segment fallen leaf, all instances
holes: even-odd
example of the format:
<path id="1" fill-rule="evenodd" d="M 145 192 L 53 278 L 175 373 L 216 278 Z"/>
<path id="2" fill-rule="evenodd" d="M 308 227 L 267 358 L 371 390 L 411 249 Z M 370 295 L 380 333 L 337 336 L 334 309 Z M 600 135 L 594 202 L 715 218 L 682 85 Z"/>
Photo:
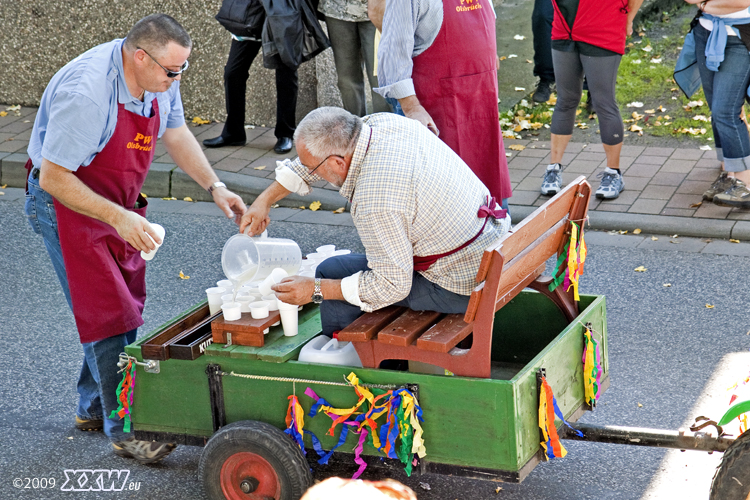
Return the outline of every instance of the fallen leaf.
<path id="1" fill-rule="evenodd" d="M 669 237 L 673 238 L 677 238 L 680 236 L 677 234 L 675 234 Z"/>
<path id="2" fill-rule="evenodd" d="M 740 240 L 736 239 L 730 239 L 729 241 L 732 243 L 740 243 Z"/>
<path id="3" fill-rule="evenodd" d="M 0 195 L 4 195 L 6 194 L 2 191 L 0 191 Z"/>
<path id="4" fill-rule="evenodd" d="M 244 128 L 247 129 L 254 129 L 255 127 L 255 125 L 245 125 Z"/>
<path id="5" fill-rule="evenodd" d="M 506 56 L 502 56 L 498 59 L 501 61 L 506 60 L 507 58 Z"/>
<path id="6" fill-rule="evenodd" d="M 642 48 L 641 50 L 645 52 L 651 52 L 653 50 L 651 46 L 649 45 L 647 46 Z"/>
<path id="7" fill-rule="evenodd" d="M 190 278 L 190 276 L 185 276 L 182 270 L 180 270 L 179 275 L 180 279 L 186 280 Z"/>
<path id="8" fill-rule="evenodd" d="M 515 58 L 519 57 L 515 54 L 509 54 L 508 56 L 509 60 L 511 58 Z"/>
<path id="9" fill-rule="evenodd" d="M 202 125 L 210 123 L 210 120 L 207 120 L 202 118 L 198 116 L 196 116 L 192 119 L 192 123 L 196 125 Z"/>
<path id="10" fill-rule="evenodd" d="M 632 132 L 637 132 L 642 135 L 643 128 L 635 124 L 634 124 L 630 126 L 628 130 L 629 130 Z"/>
<path id="11" fill-rule="evenodd" d="M 637 234 L 635 235 L 641 234 L 642 230 L 639 228 L 637 228 L 633 230 L 633 234 Z"/>
<path id="12" fill-rule="evenodd" d="M 344 212 L 345 211 L 345 207 L 341 207 L 333 211 L 333 213 L 338 214 L 340 214 Z"/>
<path id="13" fill-rule="evenodd" d="M 503 138 L 508 138 L 512 139 L 515 138 L 515 135 L 512 130 L 507 130 L 503 131 Z"/>
<path id="14" fill-rule="evenodd" d="M 512 144 L 507 148 L 516 151 L 521 151 L 525 149 L 525 146 L 518 144 Z"/>
<path id="15" fill-rule="evenodd" d="M 643 103 L 641 102 L 634 101 L 626 104 L 627 107 L 632 107 L 639 108 L 643 107 Z"/>
<path id="16" fill-rule="evenodd" d="M 634 111 L 631 115 L 634 120 L 638 120 L 643 118 L 645 116 L 640 114 L 639 113 Z"/>
<path id="17" fill-rule="evenodd" d="M 670 243 L 676 244 L 680 244 L 680 242 L 674 240 L 670 240 Z"/>
<path id="18" fill-rule="evenodd" d="M 657 241 L 658 239 L 658 237 L 654 236 L 652 236 L 651 239 L 653 241 Z"/>
<path id="19" fill-rule="evenodd" d="M 652 58 L 650 61 L 651 63 L 658 64 L 662 62 L 662 58 Z"/>
<path id="20" fill-rule="evenodd" d="M 530 64 L 533 64 L 533 61 L 529 59 L 526 59 L 526 62 Z"/>
<path id="21" fill-rule="evenodd" d="M 515 91 L 524 91 L 527 90 L 523 87 L 515 87 Z"/>
<path id="22" fill-rule="evenodd" d="M 516 34 L 514 37 L 515 40 L 524 40 L 526 38 L 525 36 Z"/>
<path id="23" fill-rule="evenodd" d="M 647 270 L 648 269 L 643 266 L 640 266 L 636 268 L 633 270 L 636 272 L 646 272 Z"/>
<path id="24" fill-rule="evenodd" d="M 194 200 L 190 197 L 185 197 L 184 196 L 183 201 L 189 202 L 193 202 Z"/>
<path id="25" fill-rule="evenodd" d="M 645 113 L 650 114 L 652 114 L 656 112 L 656 110 L 654 109 L 648 109 L 650 110 L 645 110 Z"/>
<path id="26" fill-rule="evenodd" d="M 557 101 L 557 96 L 556 94 L 552 94 L 546 103 L 551 105 L 555 105 Z"/>
<path id="27" fill-rule="evenodd" d="M 699 149 L 704 151 L 708 151 L 712 150 L 711 146 L 709 145 L 703 145 L 705 146 L 701 146 Z"/>
<path id="28" fill-rule="evenodd" d="M 660 105 L 657 109 L 661 112 L 665 112 L 666 110 L 666 108 L 664 106 Z"/>
<path id="29" fill-rule="evenodd" d="M 710 120 L 709 118 L 704 115 L 696 115 L 691 119 L 698 121 L 709 122 Z"/>
<path id="30" fill-rule="evenodd" d="M 665 287 L 670 287 L 673 286 L 669 283 L 666 283 L 662 286 Z"/>
<path id="31" fill-rule="evenodd" d="M 698 202 L 690 205 L 690 208 L 697 208 L 701 206 L 702 204 L 702 202 Z"/>
<path id="32" fill-rule="evenodd" d="M 618 233 L 622 235 L 628 234 L 628 230 L 619 230 Z"/>
<path id="33" fill-rule="evenodd" d="M 255 170 L 263 170 L 267 167 L 264 165 L 262 166 L 254 167 Z"/>
<path id="34" fill-rule="evenodd" d="M 0 117 L 4 117 L 7 116 L 8 113 L 5 111 L 0 111 Z"/>
<path id="35" fill-rule="evenodd" d="M 148 198 L 148 195 L 142 192 L 139 194 L 144 198 Z"/>
<path id="36" fill-rule="evenodd" d="M 321 206 L 321 202 L 319 201 L 315 201 L 310 204 L 309 208 L 311 211 L 315 211 L 319 210 Z"/>
<path id="37" fill-rule="evenodd" d="M 506 157 L 511 157 L 512 155 L 512 153 L 509 153 L 507 152 L 505 153 Z"/>
<path id="38" fill-rule="evenodd" d="M 643 405 L 641 403 L 637 403 L 638 407 L 643 407 Z"/>
<path id="39" fill-rule="evenodd" d="M 688 102 L 686 107 L 690 108 L 703 106 L 704 104 L 705 103 L 701 100 L 695 100 L 697 101 L 692 101 Z"/>
<path id="40" fill-rule="evenodd" d="M 165 197 L 163 198 L 162 199 L 162 200 L 169 201 L 176 200 L 176 198 L 174 197 Z"/>
<path id="41" fill-rule="evenodd" d="M 504 489 L 501 487 L 497 487 L 495 490 L 496 494 L 500 494 L 498 493 Z"/>
<path id="42" fill-rule="evenodd" d="M 306 209 L 306 206 L 300 206 L 299 209 L 304 210 Z"/>
<path id="43" fill-rule="evenodd" d="M 637 60 L 633 60 L 632 63 L 633 64 L 637 65 L 641 64 L 642 61 L 639 59 L 635 59 Z"/>
<path id="44" fill-rule="evenodd" d="M 0 189 L 4 189 L 8 187 L 7 183 L 5 185 L 4 183 L 1 187 L 0 185 Z"/>
<path id="45" fill-rule="evenodd" d="M 706 304 L 705 307 L 708 309 L 712 309 L 716 306 L 710 304 Z"/>
<path id="46" fill-rule="evenodd" d="M 278 204 L 274 204 L 270 207 L 273 208 L 279 208 L 279 204 L 277 203 Z"/>

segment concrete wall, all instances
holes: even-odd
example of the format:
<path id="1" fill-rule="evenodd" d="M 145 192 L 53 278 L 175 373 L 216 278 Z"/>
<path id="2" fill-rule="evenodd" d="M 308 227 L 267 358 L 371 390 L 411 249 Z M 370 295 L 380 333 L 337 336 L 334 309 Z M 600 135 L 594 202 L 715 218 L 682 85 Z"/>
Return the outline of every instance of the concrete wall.
<path id="1" fill-rule="evenodd" d="M 195 116 L 211 119 L 223 120 L 225 116 L 223 84 L 223 71 L 231 40 L 229 34 L 213 17 L 218 10 L 222 0 L 69 0 L 39 1 L 0 0 L 0 103 L 34 106 L 38 104 L 46 84 L 58 69 L 79 54 L 100 43 L 124 36 L 138 19 L 155 12 L 164 12 L 176 18 L 190 33 L 194 44 L 189 68 L 182 80 L 182 95 L 188 120 Z M 258 56 L 252 67 L 248 84 L 246 121 L 253 124 L 271 126 L 275 124 L 275 91 L 273 71 L 262 68 L 262 57 Z M 315 60 L 302 64 L 299 70 L 300 89 L 297 110 L 298 120 L 318 105 L 318 83 Z"/>

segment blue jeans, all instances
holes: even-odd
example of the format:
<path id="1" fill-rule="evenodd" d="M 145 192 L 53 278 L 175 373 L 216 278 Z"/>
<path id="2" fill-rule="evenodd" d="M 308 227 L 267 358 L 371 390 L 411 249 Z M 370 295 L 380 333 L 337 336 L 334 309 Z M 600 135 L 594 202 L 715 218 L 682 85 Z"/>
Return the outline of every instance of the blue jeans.
<path id="1" fill-rule="evenodd" d="M 698 24 L 693 30 L 697 59 L 703 88 L 712 116 L 712 126 L 718 159 L 724 162 L 725 171 L 738 172 L 750 169 L 750 137 L 746 124 L 739 118 L 750 81 L 750 55 L 744 43 L 737 36 L 727 36 L 724 59 L 716 73 L 706 68 L 705 48 L 710 32 Z"/>
<path id="2" fill-rule="evenodd" d="M 99 341 L 83 344 L 84 357 L 77 385 L 79 396 L 77 415 L 84 419 L 99 419 L 107 416 L 118 407 L 116 391 L 122 377 L 116 364 L 119 359 L 119 353 L 124 351 L 124 346 L 135 341 L 137 333 L 136 329 Z M 34 232 L 41 235 L 69 305 L 72 309 L 69 287 L 62 254 L 57 226 L 56 214 L 52 196 L 40 188 L 38 179 L 30 174 L 25 204 L 25 213 Z M 104 432 L 113 441 L 119 441 L 128 437 L 123 431 L 123 420 L 104 418 Z"/>
<path id="3" fill-rule="evenodd" d="M 408 296 L 395 304 L 419 311 L 434 311 L 452 314 L 462 314 L 466 312 L 470 297 L 451 292 L 428 280 L 419 273 L 414 272 L 412 286 Z M 323 334 L 330 337 L 333 332 L 343 329 L 364 313 L 361 309 L 345 301 L 331 300 L 324 300 L 320 307 L 320 311 Z M 325 279 L 342 279 L 358 272 L 369 270 L 366 256 L 361 254 L 352 254 L 328 258 L 316 267 L 316 276 Z"/>

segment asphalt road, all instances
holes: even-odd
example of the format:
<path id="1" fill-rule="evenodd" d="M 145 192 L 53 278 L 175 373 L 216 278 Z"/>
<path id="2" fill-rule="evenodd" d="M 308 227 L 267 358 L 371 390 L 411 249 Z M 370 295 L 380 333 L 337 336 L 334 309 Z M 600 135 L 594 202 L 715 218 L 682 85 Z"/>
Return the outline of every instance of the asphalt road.
<path id="1" fill-rule="evenodd" d="M 75 383 L 82 353 L 72 318 L 39 237 L 32 233 L 22 213 L 22 201 L 17 195 L 0 197 L 0 499 L 33 498 L 171 498 L 204 499 L 201 482 L 196 473 L 201 449 L 182 446 L 159 465 L 145 466 L 113 456 L 103 434 L 78 432 L 72 427 L 76 401 Z M 592 239 L 581 292 L 607 295 L 611 385 L 594 413 L 584 415 L 583 422 L 676 429 L 705 408 L 707 386 L 709 399 L 726 407 L 726 387 L 748 373 L 746 352 L 749 344 L 746 285 L 750 267 L 747 257 L 684 252 L 678 244 L 670 251 L 631 248 L 634 239 L 600 236 Z M 522 484 L 502 484 L 433 475 L 409 478 L 395 476 L 416 489 L 420 500 L 441 499 L 641 499 L 662 498 L 705 499 L 718 455 L 567 441 L 568 457 L 539 465 Z M 222 277 L 220 259 L 222 244 L 236 229 L 221 217 L 160 212 L 149 217 L 167 228 L 167 239 L 146 271 L 149 292 L 142 335 L 202 299 L 204 289 Z M 362 249 L 353 227 L 278 222 L 271 225 L 271 235 L 295 238 L 306 253 L 322 244 L 335 243 L 341 248 Z M 128 492 L 119 493 L 61 492 L 66 469 L 128 469 Z M 649 269 L 644 274 L 632 271 L 640 265 Z M 178 277 L 179 271 L 191 277 L 186 281 Z M 14 487 L 14 479 L 21 479 L 21 488 Z M 747 251 L 743 242 L 735 247 Z"/>

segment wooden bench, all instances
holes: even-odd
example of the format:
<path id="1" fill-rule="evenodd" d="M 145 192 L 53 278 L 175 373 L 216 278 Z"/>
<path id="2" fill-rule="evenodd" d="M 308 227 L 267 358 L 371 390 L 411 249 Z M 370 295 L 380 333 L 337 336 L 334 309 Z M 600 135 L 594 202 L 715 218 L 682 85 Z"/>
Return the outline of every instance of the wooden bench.
<path id="1" fill-rule="evenodd" d="M 584 176 L 580 176 L 496 242 L 485 250 L 476 277 L 478 285 L 472 292 L 466 314 L 445 314 L 428 311 L 415 311 L 401 307 L 391 306 L 363 315 L 339 333 L 338 339 L 353 342 L 364 367 L 379 367 L 382 360 L 411 360 L 438 366 L 448 370 L 459 376 L 489 378 L 491 371 L 491 351 L 494 319 L 497 311 L 527 287 L 545 294 L 556 304 L 568 320 L 572 321 L 579 313 L 571 291 L 566 293 L 561 284 L 551 293 L 548 287 L 554 277 L 542 276 L 548 259 L 565 251 L 569 240 L 571 221 L 583 221 L 587 215 L 591 188 Z M 471 348 L 463 349 L 457 345 L 473 333 Z M 562 265 L 559 273 L 565 272 L 566 265 Z"/>

